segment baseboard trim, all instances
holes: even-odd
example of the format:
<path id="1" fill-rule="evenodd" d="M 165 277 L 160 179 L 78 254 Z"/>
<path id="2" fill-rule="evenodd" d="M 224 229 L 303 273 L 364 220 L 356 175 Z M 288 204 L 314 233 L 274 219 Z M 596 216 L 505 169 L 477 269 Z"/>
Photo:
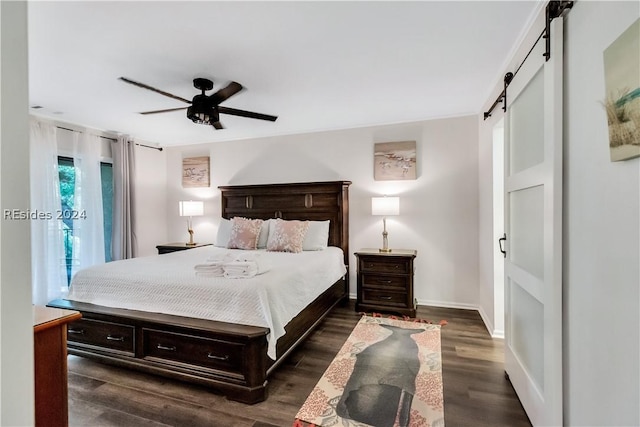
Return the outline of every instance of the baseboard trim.
<path id="1" fill-rule="evenodd" d="M 418 305 L 432 306 L 437 307 L 448 308 L 469 310 L 473 310 L 478 311 L 478 306 L 471 304 L 459 303 L 438 301 L 428 300 L 417 300 Z"/>
<path id="2" fill-rule="evenodd" d="M 494 326 L 489 317 L 481 306 L 477 309 L 488 331 L 492 338 L 500 339 L 504 339 L 504 330 L 496 330 Z"/>
<path id="3" fill-rule="evenodd" d="M 417 300 L 418 305 L 424 305 L 437 307 L 458 309 L 473 310 L 478 312 L 489 334 L 493 338 L 500 339 L 504 339 L 504 331 L 500 330 L 494 330 L 492 323 L 489 320 L 489 318 L 481 307 L 477 305 L 471 304 L 458 303 L 437 301 L 429 300 Z"/>
<path id="4" fill-rule="evenodd" d="M 418 305 L 446 308 L 470 310 L 473 310 L 478 312 L 488 332 L 492 338 L 499 339 L 504 339 L 504 330 L 494 330 L 493 326 L 485 312 L 480 306 L 472 304 L 448 302 L 429 300 L 415 299 Z M 357 300 L 357 294 L 350 293 L 348 297 L 352 300 Z"/>

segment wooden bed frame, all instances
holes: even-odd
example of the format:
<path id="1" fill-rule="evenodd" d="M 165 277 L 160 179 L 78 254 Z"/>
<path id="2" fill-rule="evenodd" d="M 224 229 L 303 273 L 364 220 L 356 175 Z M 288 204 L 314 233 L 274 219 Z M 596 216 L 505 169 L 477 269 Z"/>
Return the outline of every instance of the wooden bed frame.
<path id="1" fill-rule="evenodd" d="M 96 359 L 102 362 L 207 386 L 225 394 L 228 398 L 250 404 L 266 400 L 267 377 L 311 331 L 337 303 L 348 298 L 348 273 L 328 289 L 285 326 L 286 334 L 277 341 L 277 358 L 274 362 L 266 354 L 268 328 L 243 325 L 147 312 L 113 308 L 65 300 L 53 300 L 48 306 L 81 311 L 83 318 L 68 325 L 68 353 Z M 329 244 L 343 249 L 347 267 L 349 256 L 348 242 L 349 218 L 348 181 L 234 186 L 221 186 L 222 216 L 227 219 L 236 216 L 265 219 L 272 218 L 311 220 L 330 220 Z"/>

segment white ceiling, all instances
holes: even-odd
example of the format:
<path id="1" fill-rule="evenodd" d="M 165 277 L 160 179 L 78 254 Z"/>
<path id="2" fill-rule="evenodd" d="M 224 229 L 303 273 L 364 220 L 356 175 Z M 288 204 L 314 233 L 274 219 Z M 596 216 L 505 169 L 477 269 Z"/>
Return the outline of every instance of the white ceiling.
<path id="1" fill-rule="evenodd" d="M 31 106 L 43 106 L 32 113 L 100 130 L 126 133 L 138 139 L 167 146 L 301 133 L 421 120 L 478 113 L 509 58 L 511 49 L 541 4 L 535 1 L 353 2 L 119 2 L 71 2 L 41 1 L 29 3 L 29 77 Z M 224 131 L 190 122 L 184 111 L 142 116 L 141 111 L 180 107 L 187 104 L 119 81 L 121 75 L 190 100 L 198 91 L 192 86 L 193 77 L 207 77 L 215 81 L 214 91 L 234 79 L 246 88 L 220 105 L 279 116 L 276 123 L 221 114 Z"/>

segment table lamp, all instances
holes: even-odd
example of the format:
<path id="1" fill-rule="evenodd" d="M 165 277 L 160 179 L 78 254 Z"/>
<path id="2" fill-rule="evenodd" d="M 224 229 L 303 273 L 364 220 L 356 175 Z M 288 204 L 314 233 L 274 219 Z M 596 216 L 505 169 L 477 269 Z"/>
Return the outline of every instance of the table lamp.
<path id="1" fill-rule="evenodd" d="M 386 216 L 399 215 L 399 197 L 384 197 L 372 197 L 371 199 L 372 215 L 383 216 L 383 246 L 378 250 L 381 252 L 391 252 L 388 246 L 388 233 L 386 229 Z"/>
<path id="2" fill-rule="evenodd" d="M 195 246 L 196 244 L 193 240 L 192 217 L 195 216 L 202 216 L 204 212 L 204 203 L 201 201 L 179 201 L 179 214 L 184 217 L 188 217 L 187 222 L 188 232 L 190 236 L 189 242 L 185 244 L 188 246 Z"/>

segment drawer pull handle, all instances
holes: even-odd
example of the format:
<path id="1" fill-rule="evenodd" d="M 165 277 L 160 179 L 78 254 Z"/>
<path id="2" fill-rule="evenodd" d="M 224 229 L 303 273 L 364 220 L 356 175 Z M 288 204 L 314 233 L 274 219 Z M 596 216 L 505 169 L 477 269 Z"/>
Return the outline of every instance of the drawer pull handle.
<path id="1" fill-rule="evenodd" d="M 176 351 L 176 347 L 174 346 L 170 346 L 170 347 L 162 345 L 163 344 L 158 344 L 156 349 L 170 351 L 174 352 Z"/>
<path id="2" fill-rule="evenodd" d="M 367 268 L 373 268 L 374 266 L 374 264 L 370 263 L 368 265 L 367 263 Z"/>
<path id="3" fill-rule="evenodd" d="M 390 296 L 380 296 L 380 299 L 385 300 L 390 300 L 393 298 Z"/>
<path id="4" fill-rule="evenodd" d="M 395 269 L 399 269 L 400 267 L 401 266 L 396 264 L 394 267 Z"/>
<path id="5" fill-rule="evenodd" d="M 108 335 L 107 338 L 107 340 L 114 341 L 118 341 L 122 342 L 124 341 L 124 337 L 122 336 L 116 336 Z"/>
<path id="6" fill-rule="evenodd" d="M 392 282 L 392 280 L 388 280 L 380 279 L 377 281 L 380 283 L 391 284 Z"/>
<path id="7" fill-rule="evenodd" d="M 75 334 L 82 335 L 84 334 L 84 330 L 82 329 L 68 329 L 68 333 L 71 334 Z"/>
<path id="8" fill-rule="evenodd" d="M 211 359 L 223 361 L 225 361 L 229 360 L 229 356 L 227 355 L 221 356 L 217 356 L 209 352 L 207 355 L 208 358 Z"/>

